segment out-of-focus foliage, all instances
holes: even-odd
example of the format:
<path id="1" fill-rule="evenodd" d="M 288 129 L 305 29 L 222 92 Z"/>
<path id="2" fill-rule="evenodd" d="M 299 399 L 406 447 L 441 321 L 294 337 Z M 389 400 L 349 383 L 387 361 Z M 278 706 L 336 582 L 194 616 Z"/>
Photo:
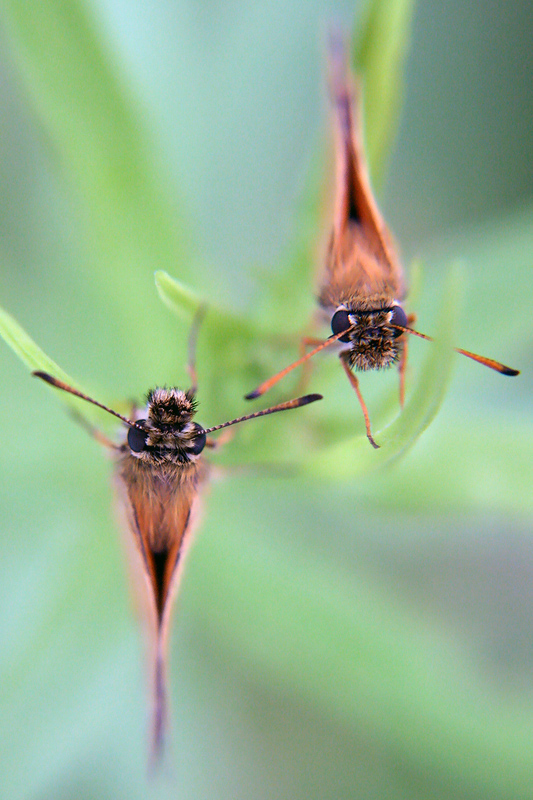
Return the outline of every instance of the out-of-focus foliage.
<path id="1" fill-rule="evenodd" d="M 406 409 L 398 413 L 396 374 L 365 375 L 363 387 L 382 450 L 367 445 L 356 399 L 334 357 L 317 358 L 308 388 L 326 397 L 310 408 L 241 426 L 216 461 L 231 464 L 228 475 L 211 487 L 198 543 L 191 551 L 173 630 L 171 656 L 174 743 L 168 775 L 152 786 L 145 780 L 147 699 L 140 632 L 129 607 L 126 574 L 111 509 L 111 466 L 46 391 L 2 348 L 2 518 L 0 649 L 0 784 L 8 797 L 84 797 L 299 798 L 527 798 L 531 797 L 533 556 L 531 546 L 533 435 L 531 416 L 531 274 L 533 214 L 529 207 L 498 209 L 497 216 L 424 247 L 423 278 L 415 304 L 419 329 L 438 337 L 435 345 L 413 340 Z M 374 178 L 380 181 L 397 125 L 408 40 L 414 41 L 407 83 L 417 91 L 441 52 L 458 50 L 430 32 L 442 6 L 421 7 L 413 22 L 412 2 L 312 3 L 202 5 L 184 0 L 158 5 L 5 0 L 1 10 L 4 129 L 0 300 L 9 313 L 0 318 L 3 335 L 30 367 L 58 371 L 24 330 L 90 393 L 116 407 L 156 384 L 186 384 L 186 343 L 190 317 L 200 298 L 210 305 L 199 339 L 199 421 L 208 426 L 251 409 L 241 395 L 296 355 L 299 333 L 309 320 L 321 226 L 326 128 L 318 134 L 318 89 L 325 75 L 316 42 L 331 16 L 356 17 L 354 58 L 365 74 L 366 136 Z M 516 149 L 487 164 L 486 193 L 511 184 L 509 174 L 524 175 L 533 155 Z M 524 369 L 513 382 L 450 354 L 452 342 Z M 503 31 L 489 58 L 498 65 L 526 25 L 494 24 L 495 9 L 482 12 L 491 31 Z M 481 132 L 505 119 L 505 94 L 521 87 L 516 69 L 505 85 L 503 68 L 487 90 L 500 96 L 499 114 L 478 120 Z M 481 46 L 473 7 L 457 5 L 455 25 L 469 54 Z M 431 85 L 415 113 L 420 136 L 438 96 Z M 472 186 L 459 193 L 462 165 L 458 163 L 453 208 L 470 210 Z M 407 192 L 388 212 L 396 220 L 418 201 Z M 265 399 L 274 402 L 298 389 L 297 374 Z M 442 110 L 449 137 L 460 141 L 464 128 Z M 402 146 L 402 140 L 389 197 L 401 190 Z M 433 193 L 426 206 L 445 210 L 453 200 Z M 479 135 L 463 143 L 465 161 L 479 151 Z M 457 373 L 439 414 L 434 418 L 454 368 Z M 460 257 L 466 286 L 449 267 Z M 468 70 L 445 78 L 468 86 Z M 453 179 L 451 168 L 441 171 L 443 186 Z M 307 171 L 298 200 L 294 187 Z M 428 189 L 420 174 L 420 197 Z"/>
<path id="2" fill-rule="evenodd" d="M 79 7 L 73 4 L 72 15 L 66 16 L 60 6 L 51 5 L 51 15 L 45 15 L 44 29 L 53 31 L 56 57 L 51 64 L 42 45 L 31 52 L 31 64 L 39 74 L 34 89 L 42 99 L 44 113 L 56 131 L 63 158 L 69 163 L 90 209 L 99 245 L 112 268 L 122 270 L 128 288 L 120 303 L 128 302 L 132 287 L 127 279 L 143 258 L 156 263 L 160 255 L 186 275 L 189 271 L 186 257 L 178 250 L 173 224 L 163 229 L 162 220 L 171 220 L 172 207 L 163 207 L 158 191 L 152 203 L 151 193 L 157 182 L 148 169 L 147 147 L 139 135 L 141 127 L 111 71 Z M 442 332 L 449 340 L 440 353 L 435 347 L 409 403 L 408 413 L 398 418 L 395 430 L 384 437 L 381 456 L 370 458 L 365 433 L 361 433 L 355 446 L 340 415 L 328 413 L 328 405 L 314 423 L 306 415 L 297 420 L 285 417 L 276 419 L 276 436 L 253 438 L 251 446 L 235 456 L 242 463 L 259 456 L 264 460 L 303 461 L 311 467 L 312 456 L 302 444 L 319 444 L 322 451 L 339 438 L 348 441 L 348 457 L 336 458 L 336 474 L 353 475 L 353 462 L 371 469 L 405 451 L 429 423 L 440 405 L 450 372 L 450 348 L 453 335 L 451 302 Z M 298 260 L 298 268 L 282 271 L 283 291 L 269 292 L 268 302 L 262 310 L 263 327 L 238 316 L 236 312 L 222 311 L 206 291 L 209 311 L 201 333 L 214 343 L 201 362 L 212 384 L 218 413 L 225 417 L 232 416 L 231 403 L 259 376 L 275 370 L 274 361 L 257 359 L 258 345 L 264 353 L 269 344 L 272 350 L 286 352 L 278 343 L 284 339 L 275 321 L 278 315 L 287 318 L 300 291 L 302 265 L 309 275 L 314 267 L 310 257 Z M 366 26 L 354 60 L 366 86 L 365 105 L 371 105 L 367 127 L 368 141 L 380 143 L 379 154 L 396 126 L 412 3 L 400 0 L 392 4 L 374 2 L 367 10 Z M 28 335 L 5 314 L 0 331 L 31 368 L 54 371 L 53 363 L 32 344 L 28 349 Z M 163 301 L 188 319 L 201 300 L 163 271 L 156 272 L 156 284 Z M 311 255 L 321 220 L 317 213 L 321 189 L 316 186 L 301 199 L 304 212 L 309 206 L 316 212 L 306 229 L 308 240 L 304 250 Z M 13 19 L 26 36 L 39 24 L 39 19 L 17 5 Z M 65 394 L 60 398 L 93 421 L 94 409 Z M 76 104 L 65 116 L 65 106 L 72 95 Z M 72 73 L 80 80 L 79 92 L 72 88 Z M 276 444 L 279 436 L 286 442 L 281 456 Z M 303 234 L 298 230 L 294 238 L 297 247 Z M 370 163 L 382 161 L 372 151 Z M 125 268 L 121 265 L 126 252 L 129 260 Z M 84 45 L 73 49 L 76 38 Z M 127 248 L 121 247 L 121 239 L 127 240 Z M 325 464 L 322 452 L 317 459 Z M 21 61 L 29 69 L 28 58 Z"/>

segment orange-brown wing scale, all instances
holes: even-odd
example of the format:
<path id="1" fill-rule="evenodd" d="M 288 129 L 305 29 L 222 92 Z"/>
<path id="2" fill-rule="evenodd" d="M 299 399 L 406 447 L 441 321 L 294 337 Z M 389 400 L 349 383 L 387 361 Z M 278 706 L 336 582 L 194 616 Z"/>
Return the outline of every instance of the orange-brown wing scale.
<path id="1" fill-rule="evenodd" d="M 157 471 L 133 456 L 127 454 L 122 461 L 121 472 L 130 506 L 127 514 L 150 581 L 158 622 L 161 624 L 168 600 L 173 577 L 191 527 L 191 517 L 199 489 L 206 476 L 206 465 L 200 461 L 181 466 Z"/>
<path id="2" fill-rule="evenodd" d="M 334 52 L 331 59 L 330 72 L 334 112 L 335 148 L 336 157 L 335 182 L 334 221 L 327 254 L 325 272 L 319 298 L 322 307 L 335 308 L 343 303 L 359 305 L 363 309 L 379 308 L 393 299 L 401 300 L 404 295 L 402 272 L 391 238 L 373 197 L 363 151 L 361 127 L 356 105 L 357 91 L 344 62 L 344 54 Z"/>
<path id="3" fill-rule="evenodd" d="M 166 646 L 172 600 L 176 590 L 179 577 L 178 573 L 193 532 L 199 498 L 199 490 L 207 475 L 207 466 L 201 459 L 177 467 L 173 465 L 156 469 L 127 453 L 121 460 L 120 467 L 123 500 L 130 528 L 142 560 L 142 567 L 149 586 L 156 624 L 154 646 L 152 760 L 154 766 L 160 759 L 163 752 L 168 713 L 166 666 Z"/>

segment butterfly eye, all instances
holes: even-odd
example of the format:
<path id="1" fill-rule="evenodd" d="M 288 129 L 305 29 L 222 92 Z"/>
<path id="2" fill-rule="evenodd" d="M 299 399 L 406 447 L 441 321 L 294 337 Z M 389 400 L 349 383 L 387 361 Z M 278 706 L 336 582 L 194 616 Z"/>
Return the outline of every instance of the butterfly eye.
<path id="1" fill-rule="evenodd" d="M 407 316 L 401 306 L 395 305 L 392 310 L 390 324 L 393 325 L 398 325 L 404 327 L 408 327 L 408 321 Z M 400 336 L 403 332 L 399 330 L 395 329 L 394 332 L 394 336 L 396 337 Z"/>
<path id="2" fill-rule="evenodd" d="M 349 313 L 344 309 L 339 309 L 334 314 L 331 321 L 331 326 L 334 336 L 351 327 L 351 323 L 349 319 Z M 349 342 L 351 338 L 348 335 L 340 337 L 340 342 Z"/>
<path id="3" fill-rule="evenodd" d="M 191 444 L 187 449 L 194 455 L 199 455 L 203 450 L 206 444 L 206 434 L 203 429 L 202 426 L 197 423 L 194 423 L 195 429 L 197 433 Z"/>
<path id="4" fill-rule="evenodd" d="M 137 427 L 131 427 L 128 429 L 127 440 L 130 449 L 135 453 L 140 453 L 145 449 L 148 432 L 141 430 Z M 146 420 L 138 420 L 138 424 L 142 425 Z"/>

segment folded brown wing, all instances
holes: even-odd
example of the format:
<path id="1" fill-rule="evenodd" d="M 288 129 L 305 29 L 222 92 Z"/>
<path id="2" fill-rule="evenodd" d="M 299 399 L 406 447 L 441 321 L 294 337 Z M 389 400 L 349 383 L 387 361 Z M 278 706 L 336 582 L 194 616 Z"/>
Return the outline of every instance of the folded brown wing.
<path id="1" fill-rule="evenodd" d="M 359 110 L 359 91 L 348 69 L 344 52 L 337 48 L 332 51 L 330 59 L 330 77 L 334 114 L 335 147 L 336 161 L 334 217 L 326 265 L 326 272 L 320 299 L 324 306 L 335 306 L 355 296 L 366 295 L 382 295 L 400 299 L 404 293 L 401 267 L 398 261 L 390 235 L 373 196 L 363 151 L 361 125 Z"/>
<path id="2" fill-rule="evenodd" d="M 146 467 L 130 456 L 124 463 L 121 472 L 129 524 L 135 539 L 152 592 L 158 622 L 161 626 L 171 596 L 175 574 L 193 527 L 200 485 L 204 476 L 202 467 L 197 464 L 186 465 L 169 473 L 160 473 Z"/>

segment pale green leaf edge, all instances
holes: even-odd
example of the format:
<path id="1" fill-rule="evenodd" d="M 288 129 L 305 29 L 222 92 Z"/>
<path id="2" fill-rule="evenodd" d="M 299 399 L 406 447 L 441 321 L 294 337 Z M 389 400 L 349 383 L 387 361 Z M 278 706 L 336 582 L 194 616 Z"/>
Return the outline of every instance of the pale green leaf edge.
<path id="1" fill-rule="evenodd" d="M 252 336 L 261 336 L 270 338 L 273 334 L 268 328 L 262 328 L 248 317 L 243 317 L 219 306 L 208 298 L 201 297 L 182 282 L 165 272 L 161 270 L 155 273 L 154 278 L 157 291 L 163 303 L 183 321 L 189 323 L 200 307 L 205 305 L 208 325 L 210 311 L 216 317 L 217 327 L 221 332 L 224 328 L 231 329 L 232 334 L 243 336 L 248 339 Z"/>
<path id="2" fill-rule="evenodd" d="M 374 0 L 367 8 L 361 25 L 355 29 L 353 37 L 353 56 L 352 61 L 355 71 L 364 77 L 364 109 L 365 147 L 370 172 L 375 188 L 381 185 L 398 127 L 405 88 L 404 77 L 415 5 L 414 0 Z"/>
<path id="3" fill-rule="evenodd" d="M 155 271 L 154 278 L 157 291 L 163 303 L 181 319 L 186 322 L 190 322 L 194 315 L 199 309 L 203 301 L 196 293 L 182 282 L 174 278 L 164 271 Z"/>
<path id="4" fill-rule="evenodd" d="M 74 381 L 50 358 L 44 352 L 31 338 L 13 317 L 3 309 L 0 308 L 0 335 L 9 346 L 32 371 L 39 370 L 49 373 L 55 377 L 74 386 Z"/>
<path id="5" fill-rule="evenodd" d="M 0 335 L 8 345 L 31 371 L 43 371 L 68 384 L 79 391 L 85 391 L 39 347 L 14 318 L 0 307 Z M 95 417 L 94 408 L 83 401 L 63 391 L 54 390 L 61 401 L 74 412 L 77 417 L 81 417 L 90 425 L 94 424 Z"/>

